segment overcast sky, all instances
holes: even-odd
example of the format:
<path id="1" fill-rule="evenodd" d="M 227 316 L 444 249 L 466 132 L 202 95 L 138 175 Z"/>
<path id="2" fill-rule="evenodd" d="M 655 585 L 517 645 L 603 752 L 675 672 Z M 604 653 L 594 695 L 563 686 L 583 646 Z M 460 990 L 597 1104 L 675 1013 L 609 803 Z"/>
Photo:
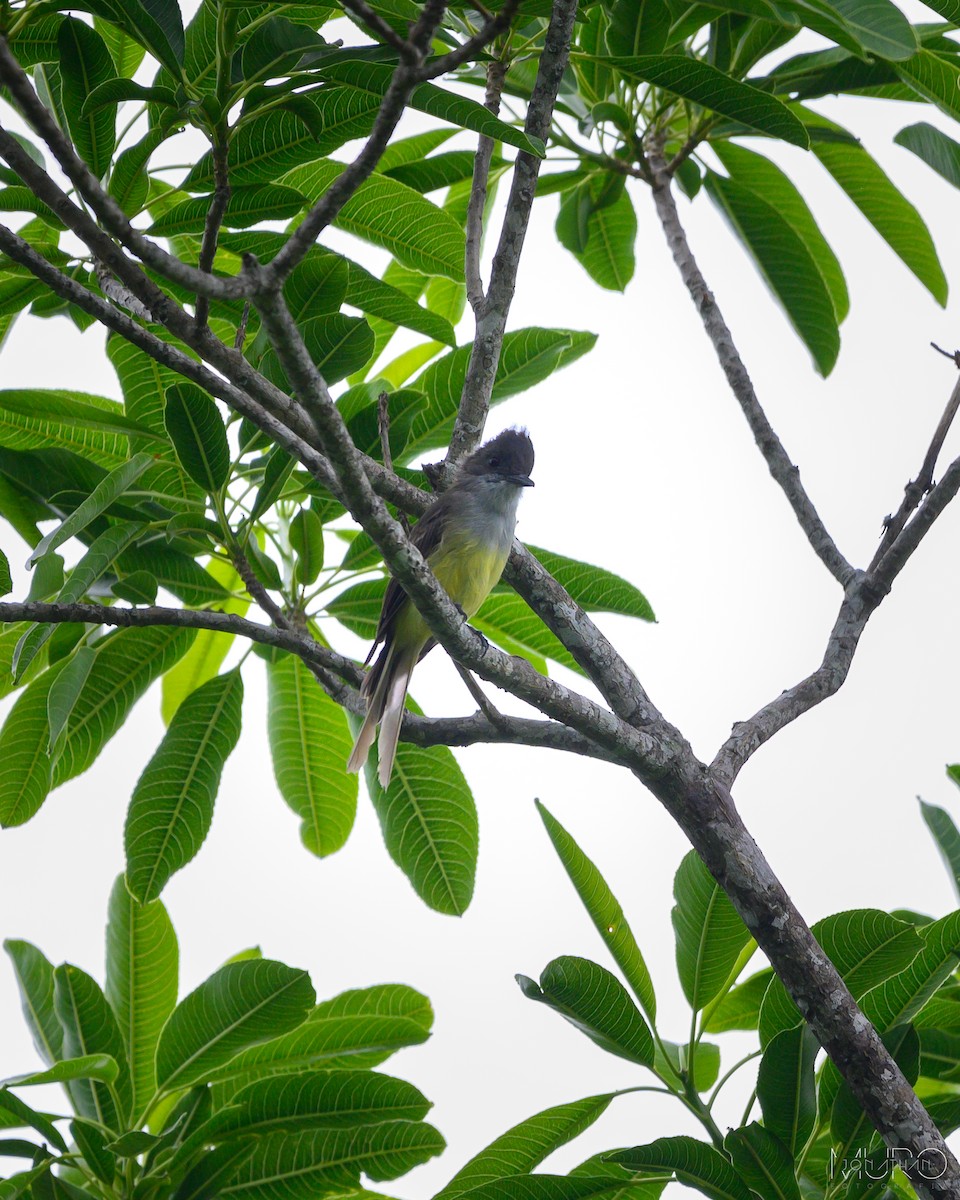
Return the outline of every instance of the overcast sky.
<path id="1" fill-rule="evenodd" d="M 226 768 L 210 836 L 196 860 L 172 879 L 163 896 L 180 937 L 182 993 L 190 990 L 232 953 L 258 943 L 266 955 L 309 969 L 319 997 L 378 982 L 401 980 L 428 994 L 437 1012 L 434 1037 L 383 1067 L 412 1080 L 436 1103 L 431 1118 L 449 1141 L 447 1153 L 384 1190 L 410 1200 L 425 1200 L 469 1157 L 514 1123 L 552 1104 L 653 1080 L 603 1052 L 550 1012 L 521 998 L 513 973 L 536 975 L 557 954 L 584 955 L 611 967 L 548 842 L 532 803 L 539 797 L 592 855 L 622 903 L 654 974 L 664 1037 L 684 1038 L 690 1021 L 676 979 L 670 918 L 672 878 L 688 846 L 670 819 L 628 773 L 595 762 L 526 749 L 475 748 L 457 753 L 480 809 L 481 848 L 476 895 L 460 920 L 428 912 L 386 854 L 373 811 L 362 796 L 356 829 L 344 850 L 324 862 L 308 855 L 275 786 L 266 738 L 263 664 L 252 659 L 245 673 L 244 735 Z M 657 625 L 598 617 L 663 712 L 708 762 L 731 727 L 818 665 L 840 599 L 838 587 L 812 552 L 753 443 L 666 249 L 648 193 L 633 187 L 639 222 L 637 275 L 623 296 L 600 291 L 554 239 L 555 197 L 537 202 L 510 323 L 589 329 L 601 335 L 592 354 L 492 413 L 488 431 L 525 423 L 536 445 L 535 488 L 522 498 L 520 538 L 615 570 L 645 591 L 658 616 Z M 803 190 L 845 270 L 852 299 L 838 363 L 829 381 L 816 376 L 806 352 L 708 198 L 679 202 L 693 248 L 731 327 L 764 406 L 841 551 L 862 567 L 920 463 L 956 374 L 927 344 L 960 345 L 957 193 L 890 139 L 898 129 L 923 118 L 950 127 L 921 106 L 854 100 L 815 105 L 852 128 L 927 219 L 951 285 L 951 303 L 944 312 L 880 239 L 810 154 L 753 143 L 775 157 Z M 955 504 L 938 523 L 871 621 L 841 694 L 798 721 L 757 754 L 736 782 L 735 797 L 749 827 L 809 922 L 844 908 L 906 906 L 941 916 L 956 906 L 951 885 L 917 811 L 917 794 L 960 815 L 960 798 L 943 768 L 960 757 L 957 541 L 960 505 Z M 55 792 L 29 825 L 0 834 L 0 935 L 28 938 L 56 962 L 70 960 L 102 979 L 105 901 L 123 862 L 121 828 L 131 788 L 163 732 L 155 688 L 90 771 Z M 66 387 L 120 397 L 98 329 L 79 335 L 69 321 L 20 320 L 3 350 L 3 387 Z M 547 1163 L 562 1172 L 595 1151 L 699 1129 L 675 1101 L 643 1094 L 620 1098 L 588 1133 Z M 8 965 L 0 964 L 0 1075 L 26 1071 L 36 1063 Z M 466 713 L 474 707 L 449 662 L 437 651 L 418 668 L 413 693 L 430 714 Z M 750 1080 L 718 1108 L 721 1126 L 739 1124 Z M 341 234 L 327 241 L 376 264 L 383 260 Z M 0 530 L 3 547 L 19 564 L 26 548 L 10 530 Z M 731 1036 L 727 1066 L 750 1040 Z M 960 435 L 953 431 L 942 462 L 960 453 Z"/>

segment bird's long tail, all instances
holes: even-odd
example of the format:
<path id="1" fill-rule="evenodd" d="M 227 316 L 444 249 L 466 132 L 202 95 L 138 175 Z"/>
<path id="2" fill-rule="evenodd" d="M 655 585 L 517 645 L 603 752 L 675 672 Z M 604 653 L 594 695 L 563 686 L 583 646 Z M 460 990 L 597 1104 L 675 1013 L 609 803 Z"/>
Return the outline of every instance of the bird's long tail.
<path id="1" fill-rule="evenodd" d="M 346 771 L 356 773 L 363 767 L 376 734 L 377 726 L 381 726 L 378 750 L 379 778 L 382 787 L 387 788 L 392 773 L 410 678 L 419 654 L 397 649 L 393 645 L 385 650 L 368 674 L 360 692 L 368 701 L 367 713 L 347 764 Z"/>

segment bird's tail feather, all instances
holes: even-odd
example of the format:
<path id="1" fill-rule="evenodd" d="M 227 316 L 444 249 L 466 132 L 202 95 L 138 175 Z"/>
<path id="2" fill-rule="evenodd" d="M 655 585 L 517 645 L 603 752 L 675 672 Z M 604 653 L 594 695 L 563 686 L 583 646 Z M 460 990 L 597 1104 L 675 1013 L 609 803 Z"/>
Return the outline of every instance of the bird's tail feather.
<path id="1" fill-rule="evenodd" d="M 358 773 L 364 765 L 376 735 L 377 727 L 382 721 L 379 749 L 379 771 L 381 784 L 385 789 L 388 785 L 396 752 L 407 689 L 416 658 L 402 653 L 398 655 L 393 646 L 386 648 L 367 675 L 360 692 L 368 701 L 367 713 L 346 766 L 347 772 Z"/>

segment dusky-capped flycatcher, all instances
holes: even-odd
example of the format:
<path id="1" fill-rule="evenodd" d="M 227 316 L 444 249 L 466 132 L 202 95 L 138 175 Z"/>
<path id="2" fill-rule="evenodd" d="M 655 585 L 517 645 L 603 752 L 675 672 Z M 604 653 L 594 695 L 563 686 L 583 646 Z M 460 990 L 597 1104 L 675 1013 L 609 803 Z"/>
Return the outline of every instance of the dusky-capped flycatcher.
<path id="1" fill-rule="evenodd" d="M 474 615 L 500 578 L 514 541 L 518 503 L 523 488 L 534 485 L 530 475 L 534 462 L 533 444 L 526 430 L 508 429 L 479 448 L 460 465 L 447 489 L 428 508 L 410 535 L 446 592 L 468 619 Z M 346 767 L 349 772 L 360 771 L 380 725 L 378 755 L 380 784 L 386 788 L 390 782 L 410 678 L 416 663 L 436 644 L 428 627 L 400 585 L 391 578 L 385 594 L 376 636 L 366 663 L 382 642 L 382 651 L 363 682 L 361 694 L 367 701 L 367 713 Z"/>

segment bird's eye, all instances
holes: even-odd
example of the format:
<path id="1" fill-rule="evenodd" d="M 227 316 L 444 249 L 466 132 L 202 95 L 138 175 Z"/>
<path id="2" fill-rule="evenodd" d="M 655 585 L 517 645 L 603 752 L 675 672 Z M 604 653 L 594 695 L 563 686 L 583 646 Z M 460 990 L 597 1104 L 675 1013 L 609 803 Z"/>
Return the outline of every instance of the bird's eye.
<path id="1" fill-rule="evenodd" d="M 491 456 L 489 460 L 489 467 L 496 469 L 500 464 L 500 459 L 496 456 Z"/>

